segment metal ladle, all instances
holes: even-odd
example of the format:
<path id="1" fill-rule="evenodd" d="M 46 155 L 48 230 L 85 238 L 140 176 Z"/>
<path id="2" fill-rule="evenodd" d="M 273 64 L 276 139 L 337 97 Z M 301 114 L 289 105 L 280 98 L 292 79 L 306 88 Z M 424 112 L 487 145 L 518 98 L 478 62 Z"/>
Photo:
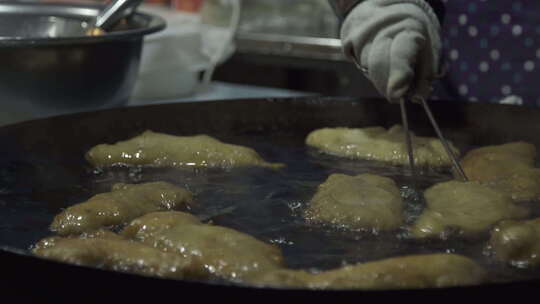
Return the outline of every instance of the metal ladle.
<path id="1" fill-rule="evenodd" d="M 105 6 L 105 8 L 99 12 L 99 13 L 91 23 L 87 31 L 87 35 L 93 36 L 102 35 L 106 32 L 110 30 L 123 18 L 128 16 L 132 14 L 140 4 L 143 0 L 113 0 Z"/>

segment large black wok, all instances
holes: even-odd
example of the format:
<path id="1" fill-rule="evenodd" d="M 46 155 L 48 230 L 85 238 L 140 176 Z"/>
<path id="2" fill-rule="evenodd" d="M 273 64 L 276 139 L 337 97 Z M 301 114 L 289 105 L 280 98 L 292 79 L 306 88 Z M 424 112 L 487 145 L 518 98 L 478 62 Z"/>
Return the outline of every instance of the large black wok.
<path id="1" fill-rule="evenodd" d="M 269 161 L 300 160 L 311 156 L 303 144 L 305 136 L 312 130 L 320 127 L 339 126 L 362 127 L 376 125 L 389 126 L 400 122 L 399 107 L 376 100 L 360 100 L 332 98 L 304 98 L 296 99 L 239 100 L 196 103 L 183 103 L 115 109 L 69 115 L 21 123 L 0 128 L 0 271 L 4 291 L 17 293 L 19 297 L 31 296 L 57 298 L 80 292 L 84 299 L 104 300 L 111 296 L 118 298 L 167 295 L 186 302 L 192 296 L 199 301 L 231 297 L 241 300 L 312 300 L 353 299 L 357 301 L 408 296 L 464 297 L 513 294 L 517 292 L 534 293 L 540 286 L 540 274 L 537 279 L 529 277 L 514 283 L 494 283 L 476 287 L 424 290 L 386 291 L 327 291 L 281 290 L 242 287 L 225 284 L 163 280 L 69 265 L 47 261 L 30 256 L 27 248 L 39 239 L 50 234 L 47 229 L 52 217 L 62 208 L 86 198 L 94 191 L 102 190 L 92 181 L 97 176 L 84 160 L 84 153 L 96 144 L 121 140 L 138 134 L 146 129 L 178 135 L 206 133 L 229 141 L 251 145 L 245 138 L 260 140 L 258 149 Z M 463 148 L 525 139 L 540 148 L 540 109 L 499 105 L 448 103 L 432 103 L 433 110 L 446 136 Z M 434 135 L 428 121 L 420 107 L 413 105 L 409 108 L 412 128 L 417 134 Z M 290 155 L 272 150 L 277 146 L 292 151 Z M 253 213 L 257 209 L 246 209 Z"/>

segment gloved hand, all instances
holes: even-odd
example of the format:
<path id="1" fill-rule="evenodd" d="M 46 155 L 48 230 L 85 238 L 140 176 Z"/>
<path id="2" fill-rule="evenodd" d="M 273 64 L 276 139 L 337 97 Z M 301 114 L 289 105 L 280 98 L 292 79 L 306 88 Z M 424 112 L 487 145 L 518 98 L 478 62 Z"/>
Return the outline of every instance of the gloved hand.
<path id="1" fill-rule="evenodd" d="M 441 46 L 440 31 L 440 24 L 429 4 L 422 0 L 367 0 L 357 5 L 349 14 L 342 25 L 341 34 L 345 54 L 350 59 L 355 61 L 381 94 L 391 102 L 396 102 L 407 93 L 427 98 L 430 94 L 432 81 L 436 78 L 439 72 L 439 62 Z"/>

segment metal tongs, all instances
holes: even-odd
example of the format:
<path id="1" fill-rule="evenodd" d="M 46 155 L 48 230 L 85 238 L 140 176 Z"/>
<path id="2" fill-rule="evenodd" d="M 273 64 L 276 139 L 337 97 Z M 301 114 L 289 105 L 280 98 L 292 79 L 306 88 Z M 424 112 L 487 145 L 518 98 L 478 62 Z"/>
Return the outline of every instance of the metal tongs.
<path id="1" fill-rule="evenodd" d="M 425 99 L 420 96 L 414 96 L 410 98 L 416 100 L 421 103 L 431 123 L 449 158 L 452 162 L 453 170 L 458 174 L 462 181 L 468 181 L 468 180 L 454 153 L 450 148 L 448 142 L 444 137 Z M 417 185 L 417 174 L 414 161 L 414 155 L 413 151 L 412 138 L 410 134 L 405 103 L 406 99 L 405 97 L 400 99 L 402 122 L 405 132 L 405 139 L 408 155 L 411 174 L 415 182 L 415 188 Z M 352 59 L 356 66 L 366 75 L 368 72 L 367 68 L 363 67 L 353 55 Z"/>
<path id="2" fill-rule="evenodd" d="M 419 96 L 417 96 L 410 98 L 419 102 L 423 107 L 435 131 L 447 154 L 452 163 L 453 168 L 456 174 L 460 177 L 462 181 L 468 181 L 468 180 L 463 170 L 458 161 L 456 156 L 449 146 L 448 141 L 444 137 L 429 107 L 427 102 L 424 98 Z M 405 140 L 407 148 L 408 155 L 411 174 L 416 184 L 417 177 L 417 173 L 415 165 L 413 148 L 412 141 L 412 137 L 410 133 L 408 122 L 406 107 L 406 99 L 401 97 L 400 103 L 402 122 L 405 132 Z"/>

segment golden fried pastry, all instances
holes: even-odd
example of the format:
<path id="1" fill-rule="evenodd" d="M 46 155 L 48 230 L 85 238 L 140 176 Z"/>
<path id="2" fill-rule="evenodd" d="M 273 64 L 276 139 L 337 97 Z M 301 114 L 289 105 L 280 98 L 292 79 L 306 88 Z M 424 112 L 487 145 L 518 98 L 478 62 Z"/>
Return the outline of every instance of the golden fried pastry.
<path id="1" fill-rule="evenodd" d="M 362 174 L 355 176 L 350 176 L 342 174 L 332 174 L 324 183 L 320 185 L 316 193 L 310 202 L 305 214 L 307 219 L 317 222 L 326 223 L 352 229 L 381 230 L 391 230 L 399 228 L 404 222 L 404 217 L 402 213 L 403 204 L 398 187 L 390 178 L 369 174 Z"/>
<path id="2" fill-rule="evenodd" d="M 466 154 L 461 163 L 464 171 L 468 178 L 485 184 L 506 192 L 516 201 L 525 201 L 529 200 L 540 199 L 540 169 L 534 168 L 534 164 L 536 155 L 536 149 L 534 145 L 523 142 L 515 142 L 507 144 L 495 146 L 489 146 L 473 150 Z"/>
<path id="3" fill-rule="evenodd" d="M 61 235 L 78 234 L 109 226 L 119 225 L 148 213 L 163 210 L 176 210 L 189 208 L 193 203 L 192 195 L 189 191 L 166 182 L 154 182 L 142 184 L 115 184 L 112 188 L 111 192 L 104 193 L 93 196 L 88 201 L 69 207 L 55 217 L 51 225 L 51 230 L 56 232 Z"/>
<path id="4" fill-rule="evenodd" d="M 134 220 L 126 227 L 122 233 L 125 237 L 137 240 L 166 252 L 173 252 L 194 260 L 199 265 L 203 265 L 201 271 L 206 270 L 210 272 L 212 276 L 240 282 L 246 276 L 283 267 L 283 259 L 280 249 L 276 246 L 264 243 L 249 235 L 228 228 L 201 223 L 197 218 L 189 214 L 180 212 L 155 212 Z"/>
<path id="5" fill-rule="evenodd" d="M 125 141 L 120 141 L 113 145 L 103 144 L 93 147 L 86 155 L 87 160 L 95 167 L 107 167 L 115 165 L 133 165 L 137 166 L 146 165 L 154 167 L 191 167 L 230 168 L 250 166 L 256 166 L 272 168 L 280 168 L 285 165 L 278 163 L 268 163 L 253 149 L 246 147 L 224 143 L 207 135 L 187 136 L 176 136 L 146 131 L 140 135 Z"/>
<path id="6" fill-rule="evenodd" d="M 333 155 L 355 159 L 362 159 L 382 161 L 391 163 L 395 165 L 404 165 L 408 164 L 408 155 L 405 143 L 405 134 L 403 129 L 400 125 L 396 125 L 387 130 L 381 127 L 373 127 L 357 129 L 343 128 L 327 128 L 316 130 L 310 133 L 306 140 L 306 144 L 322 150 L 324 152 Z M 446 153 L 443 146 L 438 139 L 429 137 L 421 137 L 412 135 L 412 139 L 414 150 L 415 163 L 421 166 L 440 167 L 451 166 L 451 162 Z M 451 144 L 450 145 L 457 156 L 460 152 Z"/>
<path id="7" fill-rule="evenodd" d="M 318 273 L 310 273 L 300 270 L 281 270 L 271 271 L 249 279 L 249 282 L 255 285 L 262 286 L 304 288 L 317 289 L 392 289 L 437 288 L 471 285 L 477 285 L 484 281 L 485 275 L 484 269 L 471 259 L 455 254 L 430 254 L 428 255 L 416 255 L 393 258 L 362 264 L 353 265 Z"/>
<path id="8" fill-rule="evenodd" d="M 124 272 L 175 279 L 194 278 L 202 279 L 207 277 L 207 272 L 200 272 L 201 267 L 197 265 L 191 258 L 172 253 L 167 253 L 137 242 L 127 240 L 111 232 L 97 232 L 99 233 L 66 238 L 60 237 L 51 237 L 42 240 L 35 245 L 33 252 L 37 256 L 62 262 Z"/>
<path id="9" fill-rule="evenodd" d="M 500 223 L 492 230 L 490 244 L 495 256 L 498 260 L 506 262 L 519 267 L 535 267 L 540 265 L 540 217 L 532 220 L 524 221 L 507 220 Z"/>
<path id="10" fill-rule="evenodd" d="M 515 205 L 509 196 L 505 193 L 481 184 L 477 182 L 468 182 L 450 181 L 437 184 L 426 190 L 424 196 L 428 205 L 411 229 L 412 235 L 418 238 L 435 237 L 444 238 L 449 228 L 458 229 L 463 235 L 472 235 L 480 233 L 489 229 L 500 220 L 522 218 L 528 214 L 527 209 Z"/>

